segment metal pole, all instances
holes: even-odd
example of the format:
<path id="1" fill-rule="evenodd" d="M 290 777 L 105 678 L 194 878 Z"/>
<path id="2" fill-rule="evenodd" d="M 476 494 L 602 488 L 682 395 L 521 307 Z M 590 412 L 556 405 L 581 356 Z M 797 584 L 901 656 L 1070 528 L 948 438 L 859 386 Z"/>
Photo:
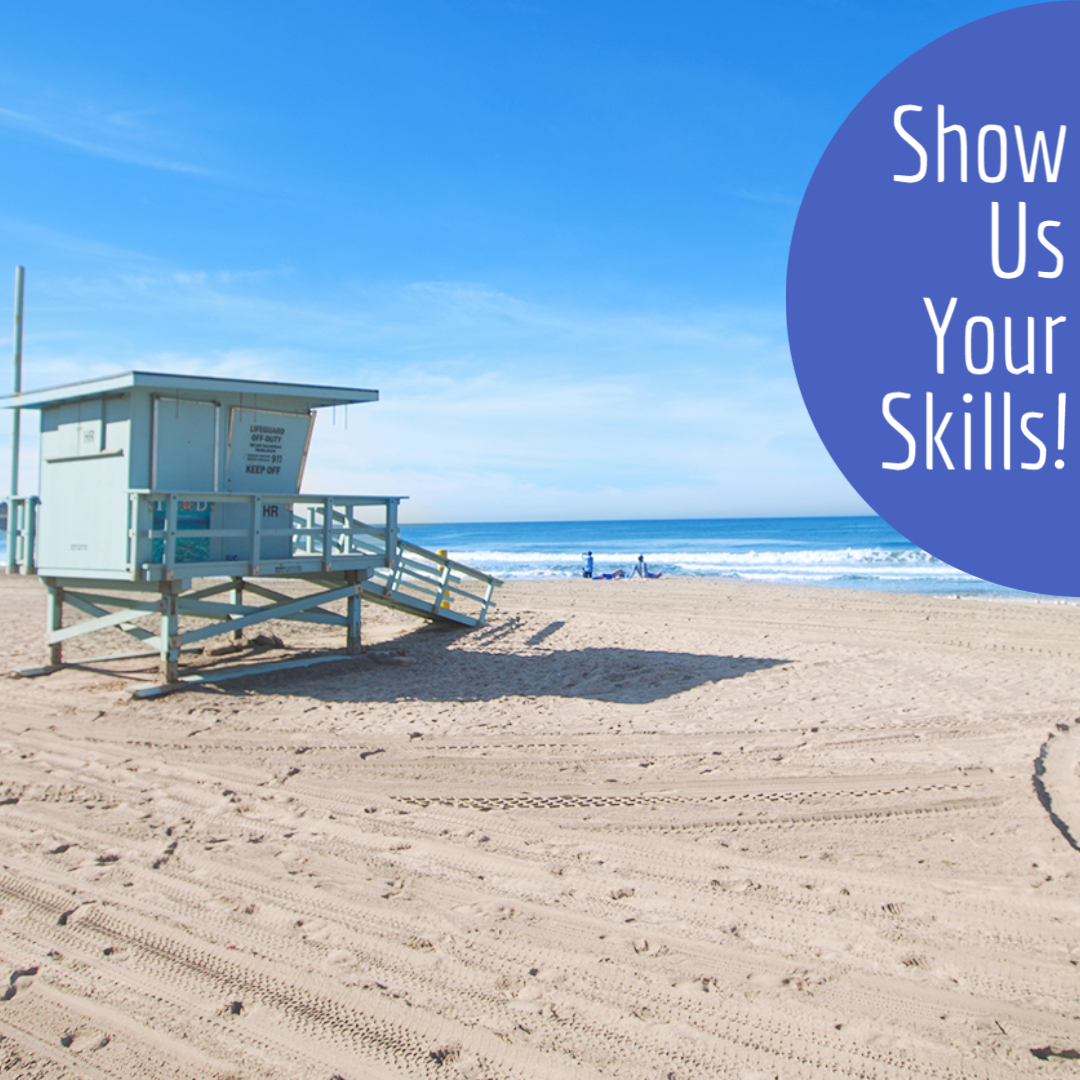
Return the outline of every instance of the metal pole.
<path id="1" fill-rule="evenodd" d="M 16 514 L 15 501 L 19 488 L 19 452 L 21 421 L 21 410 L 17 407 L 12 410 L 12 442 L 8 513 L 6 566 L 8 574 L 15 573 L 17 565 L 16 540 Z M 13 336 L 14 394 L 21 394 L 23 329 L 24 267 L 18 266 L 15 273 L 14 332 Z"/>
<path id="2" fill-rule="evenodd" d="M 22 377 L 24 285 L 25 269 L 19 265 L 15 272 L 14 344 L 13 354 L 14 372 L 13 392 L 17 394 L 21 393 Z M 16 407 L 13 411 L 13 435 L 10 491 L 11 495 L 18 495 L 19 485 L 19 459 L 20 409 Z"/>

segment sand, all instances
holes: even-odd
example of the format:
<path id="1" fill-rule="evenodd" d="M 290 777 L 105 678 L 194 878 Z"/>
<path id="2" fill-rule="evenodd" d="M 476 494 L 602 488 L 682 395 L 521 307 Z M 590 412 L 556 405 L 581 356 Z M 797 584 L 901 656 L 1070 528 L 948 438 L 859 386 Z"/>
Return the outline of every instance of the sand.
<path id="1" fill-rule="evenodd" d="M 153 674 L 135 664 L 73 668 L 36 680 L 4 680 L 0 719 L 0 1069 L 18 1078 L 517 1078 L 992 1077 L 1076 1075 L 1080 1053 L 1080 701 L 1080 607 L 1046 602 L 970 601 L 676 578 L 650 582 L 544 582 L 507 585 L 486 629 L 448 632 L 366 605 L 366 657 L 140 702 L 130 692 Z M 0 579 L 3 669 L 40 662 L 44 593 L 34 580 Z M 281 624 L 286 646 L 338 645 L 333 632 Z"/>

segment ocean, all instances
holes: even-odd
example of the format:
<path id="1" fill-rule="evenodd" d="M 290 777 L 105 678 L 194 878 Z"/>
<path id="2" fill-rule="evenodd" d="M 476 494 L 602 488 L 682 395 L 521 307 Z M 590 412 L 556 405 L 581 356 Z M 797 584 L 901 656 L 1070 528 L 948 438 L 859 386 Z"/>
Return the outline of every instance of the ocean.
<path id="1" fill-rule="evenodd" d="M 430 549 L 446 549 L 452 558 L 507 580 L 580 577 L 585 550 L 593 552 L 596 574 L 622 569 L 628 573 L 640 553 L 645 556 L 650 571 L 668 575 L 722 577 L 750 581 L 828 586 L 883 591 L 969 596 L 1033 597 L 969 575 L 942 562 L 912 544 L 877 516 L 849 517 L 643 520 L 638 521 L 542 522 L 410 525 L 401 527 L 402 538 Z M 4 554 L 6 535 L 0 530 L 0 558 Z"/>
<path id="2" fill-rule="evenodd" d="M 1031 596 L 975 578 L 944 563 L 915 546 L 876 516 L 850 517 L 719 519 L 411 525 L 402 527 L 403 538 L 427 548 L 445 548 L 453 558 L 507 580 L 580 577 L 584 552 L 593 551 L 597 573 L 630 568 L 642 553 L 650 570 L 670 575 L 721 577 L 750 581 L 817 585 L 883 591 L 956 595 Z"/>

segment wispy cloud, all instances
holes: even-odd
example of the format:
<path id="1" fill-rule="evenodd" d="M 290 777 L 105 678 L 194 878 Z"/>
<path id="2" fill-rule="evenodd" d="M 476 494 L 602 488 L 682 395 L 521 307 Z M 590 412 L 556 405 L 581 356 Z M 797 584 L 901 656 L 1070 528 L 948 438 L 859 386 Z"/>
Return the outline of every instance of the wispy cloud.
<path id="1" fill-rule="evenodd" d="M 0 105 L 0 126 L 27 136 L 60 144 L 76 150 L 117 161 L 147 168 L 204 176 L 210 175 L 210 170 L 174 155 L 168 148 L 169 139 L 158 122 L 158 111 L 145 108 L 138 109 L 106 106 L 89 100 L 60 100 L 52 99 Z"/>
<path id="2" fill-rule="evenodd" d="M 139 335 L 152 350 L 165 338 L 184 343 L 188 351 L 204 351 L 223 330 L 228 340 L 303 361 L 329 375 L 345 363 L 350 369 L 400 373 L 418 366 L 428 378 L 436 371 L 454 378 L 461 369 L 580 371 L 613 374 L 735 364 L 754 371 L 789 371 L 782 312 L 770 308 L 600 308 L 584 302 L 534 300 L 475 282 L 423 282 L 378 286 L 356 285 L 325 292 L 291 268 L 236 270 L 175 270 L 146 264 L 119 268 L 107 276 L 70 278 L 52 285 L 55 293 L 63 292 L 72 311 L 80 309 L 89 323 L 100 323 L 104 312 L 132 327 L 146 319 L 146 328 Z"/>
<path id="3" fill-rule="evenodd" d="M 138 266 L 146 271 L 159 266 L 159 260 L 142 252 L 86 236 L 64 231 L 7 214 L 0 214 L 0 243 L 6 241 L 19 250 L 40 247 L 51 253 L 70 257 L 69 261 L 75 265 L 84 262 L 94 266 L 100 273 L 130 273 Z"/>
<path id="4" fill-rule="evenodd" d="M 327 295 L 289 270 L 207 271 L 142 265 L 103 278 L 50 283 L 49 332 L 31 342 L 27 385 L 56 384 L 124 368 L 360 386 L 379 389 L 382 401 L 320 416 L 305 483 L 310 491 L 406 494 L 405 520 L 527 520 L 581 517 L 709 516 L 861 511 L 863 506 L 836 470 L 813 432 L 790 367 L 782 311 L 768 309 L 614 310 L 520 296 L 477 282 L 426 282 L 380 287 L 356 286 Z"/>

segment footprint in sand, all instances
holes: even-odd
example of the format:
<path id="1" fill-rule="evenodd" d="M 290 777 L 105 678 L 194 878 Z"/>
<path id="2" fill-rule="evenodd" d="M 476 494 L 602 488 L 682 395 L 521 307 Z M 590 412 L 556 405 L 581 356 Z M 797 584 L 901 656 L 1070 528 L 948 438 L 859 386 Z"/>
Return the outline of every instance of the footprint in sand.
<path id="1" fill-rule="evenodd" d="M 60 1038 L 60 1045 L 76 1054 L 91 1052 L 102 1049 L 110 1043 L 111 1037 L 107 1034 L 97 1029 L 68 1029 Z"/>
<path id="2" fill-rule="evenodd" d="M 7 986 L 0 995 L 0 1001 L 10 1001 L 16 994 L 29 988 L 38 972 L 37 966 L 20 969 L 17 969 L 10 973 Z"/>

